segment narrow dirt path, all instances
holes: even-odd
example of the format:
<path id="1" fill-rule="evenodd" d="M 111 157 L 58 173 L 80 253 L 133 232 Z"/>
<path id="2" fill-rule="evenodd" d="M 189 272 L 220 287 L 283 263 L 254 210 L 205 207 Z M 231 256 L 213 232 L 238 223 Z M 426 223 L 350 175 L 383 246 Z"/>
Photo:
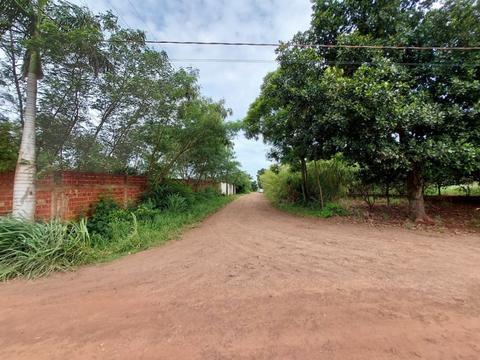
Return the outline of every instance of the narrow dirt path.
<path id="1" fill-rule="evenodd" d="M 18 280 L 0 284 L 0 359 L 369 359 L 480 359 L 480 237 L 425 234 L 402 229 L 380 230 L 361 225 L 339 225 L 332 221 L 299 218 L 281 213 L 272 208 L 260 194 L 251 194 L 236 201 L 185 234 L 181 240 L 106 264 L 83 268 L 75 272 L 55 275 L 35 281 Z"/>

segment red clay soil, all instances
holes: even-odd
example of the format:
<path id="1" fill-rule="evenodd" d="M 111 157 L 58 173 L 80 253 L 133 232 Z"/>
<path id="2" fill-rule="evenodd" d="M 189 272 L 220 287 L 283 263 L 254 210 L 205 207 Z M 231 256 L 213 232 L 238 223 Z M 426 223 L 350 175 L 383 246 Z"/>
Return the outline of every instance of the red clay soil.
<path id="1" fill-rule="evenodd" d="M 398 228 L 380 229 L 361 224 L 343 224 L 317 219 L 299 218 L 274 210 L 260 194 L 252 194 L 241 198 L 208 219 L 198 227 L 185 233 L 181 240 L 106 264 L 92 266 L 34 281 L 17 280 L 0 284 L 0 359 L 369 359 L 480 359 L 480 235 L 433 234 Z"/>

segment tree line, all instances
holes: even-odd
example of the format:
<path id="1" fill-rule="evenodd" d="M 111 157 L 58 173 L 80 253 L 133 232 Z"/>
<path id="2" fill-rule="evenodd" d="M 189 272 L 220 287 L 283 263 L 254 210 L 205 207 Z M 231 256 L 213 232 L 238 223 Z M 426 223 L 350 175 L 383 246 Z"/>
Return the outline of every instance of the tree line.
<path id="1" fill-rule="evenodd" d="M 0 171 L 16 169 L 14 193 L 14 214 L 29 218 L 33 218 L 35 194 L 34 181 L 37 175 L 48 171 L 66 169 L 136 173 L 147 173 L 153 182 L 161 182 L 168 177 L 198 180 L 208 179 L 231 182 L 248 188 L 250 181 L 235 159 L 233 149 L 233 138 L 239 129 L 239 123 L 226 121 L 231 112 L 222 101 L 214 101 L 202 95 L 198 81 L 198 73 L 192 69 L 174 69 L 165 52 L 146 46 L 144 31 L 122 28 L 113 13 L 93 14 L 88 8 L 63 1 L 49 0 L 2 0 L 0 16 L 0 151 Z"/>
<path id="2" fill-rule="evenodd" d="M 480 3 L 474 0 L 447 0 L 440 3 L 426 0 L 386 0 L 373 2 L 366 0 L 315 0 L 312 8 L 313 12 L 310 28 L 295 35 L 291 42 L 305 46 L 293 46 L 288 43 L 282 44 L 277 50 L 279 68 L 265 76 L 259 97 L 252 103 L 244 123 L 248 137 L 261 137 L 272 146 L 271 157 L 300 171 L 302 175 L 304 200 L 310 199 L 307 162 L 330 158 L 340 152 L 344 159 L 358 168 L 358 174 L 364 186 L 403 187 L 408 198 L 410 216 L 420 221 L 429 221 L 424 205 L 423 190 L 427 184 L 452 185 L 480 180 L 480 51 L 438 49 L 442 47 L 478 47 L 480 43 Z M 349 45 L 373 45 L 377 47 L 354 48 Z M 418 50 L 404 47 L 430 47 L 430 49 Z"/>

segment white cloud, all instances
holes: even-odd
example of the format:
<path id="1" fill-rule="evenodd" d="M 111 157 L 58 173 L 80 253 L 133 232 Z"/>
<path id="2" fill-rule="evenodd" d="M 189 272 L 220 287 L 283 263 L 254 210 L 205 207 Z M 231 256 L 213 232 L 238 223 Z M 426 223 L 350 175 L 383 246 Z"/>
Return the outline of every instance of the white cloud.
<path id="1" fill-rule="evenodd" d="M 148 0 L 139 2 L 135 0 L 75 0 L 80 5 L 88 5 L 90 9 L 97 12 L 109 9 L 120 16 L 120 24 L 142 29 L 147 32 L 147 38 L 152 39 L 191 41 L 274 42 L 289 40 L 295 33 L 307 29 L 310 20 L 311 6 L 310 0 Z M 266 73 L 275 69 L 276 63 L 227 63 L 182 61 L 173 63 L 178 67 L 191 67 L 199 69 L 201 86 L 204 94 L 215 99 L 224 98 L 228 107 L 233 109 L 233 119 L 240 119 L 244 117 L 249 105 L 259 93 L 260 86 Z M 168 45 L 160 47 L 166 51 L 171 59 L 217 59 L 258 59 L 275 60 L 274 48 Z M 255 175 L 257 170 L 268 165 L 266 154 L 268 147 L 261 143 L 239 136 L 234 143 L 238 159 L 249 173 Z"/>

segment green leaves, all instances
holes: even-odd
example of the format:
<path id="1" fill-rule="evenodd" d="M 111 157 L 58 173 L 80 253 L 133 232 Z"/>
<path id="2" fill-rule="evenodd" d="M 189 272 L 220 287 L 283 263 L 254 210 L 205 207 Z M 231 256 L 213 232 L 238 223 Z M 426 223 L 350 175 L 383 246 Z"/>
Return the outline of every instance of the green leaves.
<path id="1" fill-rule="evenodd" d="M 247 135 L 251 137 L 262 135 L 265 141 L 272 145 L 272 155 L 278 160 L 296 165 L 299 160 L 327 158 L 340 151 L 350 162 L 360 165 L 360 176 L 369 183 L 388 184 L 405 180 L 407 173 L 417 172 L 414 179 L 438 181 L 443 176 L 450 184 L 479 176 L 480 121 L 479 110 L 480 51 L 455 51 L 353 48 L 314 48 L 281 46 L 277 51 L 280 68 L 265 78 L 260 95 L 251 106 L 245 121 Z M 339 45 L 434 46 L 440 47 L 477 46 L 480 38 L 480 5 L 476 0 L 448 1 L 434 7 L 432 1 L 402 0 L 372 2 L 365 0 L 314 1 L 312 22 L 309 31 L 294 36 L 294 41 L 314 45 L 334 44 Z"/>

